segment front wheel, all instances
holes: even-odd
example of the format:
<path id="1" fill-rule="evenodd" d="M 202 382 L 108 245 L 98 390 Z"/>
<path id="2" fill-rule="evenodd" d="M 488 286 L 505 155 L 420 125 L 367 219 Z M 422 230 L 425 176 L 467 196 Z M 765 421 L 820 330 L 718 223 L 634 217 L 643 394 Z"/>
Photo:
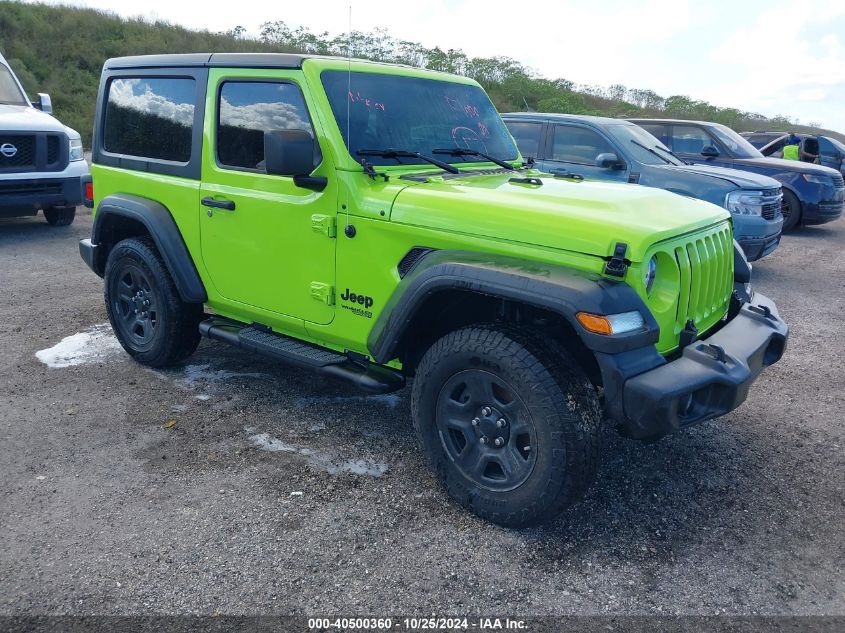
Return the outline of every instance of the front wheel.
<path id="1" fill-rule="evenodd" d="M 104 274 L 106 307 L 113 330 L 124 349 L 140 363 L 154 367 L 165 367 L 179 362 L 194 352 L 200 340 L 199 327 L 203 305 L 183 302 L 168 270 L 152 241 L 147 238 L 130 238 L 117 243 L 109 254 Z"/>
<path id="2" fill-rule="evenodd" d="M 784 188 L 783 191 L 783 201 L 782 212 L 784 217 L 782 230 L 784 233 L 793 229 L 800 224 L 802 212 L 802 206 L 800 201 L 796 195 L 790 191 Z"/>
<path id="3" fill-rule="evenodd" d="M 76 207 L 54 207 L 50 208 L 44 209 L 44 216 L 47 222 L 52 226 L 67 226 L 73 223 L 75 216 Z"/>
<path id="4" fill-rule="evenodd" d="M 599 401 L 595 389 L 579 366 L 559 344 L 522 331 L 483 326 L 466 328 L 450 333 L 435 343 L 422 359 L 416 373 L 412 393 L 412 409 L 415 428 L 436 474 L 450 496 L 464 507 L 490 521 L 508 527 L 527 527 L 547 521 L 578 500 L 594 479 L 598 465 L 601 425 Z"/>

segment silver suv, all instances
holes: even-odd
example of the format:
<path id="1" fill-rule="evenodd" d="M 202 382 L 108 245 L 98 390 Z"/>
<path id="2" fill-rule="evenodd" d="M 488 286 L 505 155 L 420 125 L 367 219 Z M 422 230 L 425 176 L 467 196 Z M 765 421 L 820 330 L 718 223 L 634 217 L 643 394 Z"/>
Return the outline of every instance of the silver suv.
<path id="1" fill-rule="evenodd" d="M 83 184 L 90 172 L 84 158 L 81 138 L 78 132 L 64 125 L 51 115 L 52 108 L 49 96 L 42 93 L 34 104 L 29 101 L 20 83 L 0 53 L 0 218 L 34 215 L 41 209 L 48 223 L 59 226 L 68 225 L 73 222 L 76 206 L 83 201 Z"/>

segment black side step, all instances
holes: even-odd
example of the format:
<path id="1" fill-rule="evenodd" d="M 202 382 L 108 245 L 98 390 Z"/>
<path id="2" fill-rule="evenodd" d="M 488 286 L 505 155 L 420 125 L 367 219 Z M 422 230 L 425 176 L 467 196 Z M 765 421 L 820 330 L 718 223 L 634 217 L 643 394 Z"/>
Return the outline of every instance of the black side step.
<path id="1" fill-rule="evenodd" d="M 347 355 L 286 336 L 218 317 L 211 317 L 200 323 L 199 328 L 201 335 L 214 340 L 218 340 L 256 353 L 351 382 L 360 389 L 373 393 L 388 393 L 402 388 L 405 384 L 404 375 L 394 370 L 357 359 L 353 360 Z"/>

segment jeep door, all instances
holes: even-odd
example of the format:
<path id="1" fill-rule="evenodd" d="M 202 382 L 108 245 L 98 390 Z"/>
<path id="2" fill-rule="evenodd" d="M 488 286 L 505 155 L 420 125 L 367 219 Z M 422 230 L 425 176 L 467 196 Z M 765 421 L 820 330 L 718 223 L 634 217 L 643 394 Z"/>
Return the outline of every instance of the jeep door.
<path id="1" fill-rule="evenodd" d="M 211 69 L 209 73 L 199 217 L 203 261 L 215 289 L 224 300 L 242 312 L 248 307 L 323 325 L 332 321 L 334 312 L 331 290 L 334 281 L 335 241 L 332 230 L 336 206 L 336 179 L 328 178 L 328 185 L 322 192 L 297 186 L 292 176 L 267 175 L 264 160 L 264 132 L 285 129 L 303 129 L 316 139 L 320 137 L 319 120 L 309 114 L 315 110 L 302 86 L 305 82 L 300 71 Z M 314 175 L 327 175 L 329 169 L 315 141 Z"/>
<path id="2" fill-rule="evenodd" d="M 627 181 L 628 174 L 624 164 L 624 156 L 611 141 L 594 129 L 583 125 L 571 123 L 556 123 L 550 125 L 549 140 L 540 168 L 551 173 L 562 174 L 568 173 L 581 175 L 586 178 L 623 182 Z M 615 154 L 620 162 L 616 167 L 602 167 L 597 165 L 597 158 L 603 154 Z"/>

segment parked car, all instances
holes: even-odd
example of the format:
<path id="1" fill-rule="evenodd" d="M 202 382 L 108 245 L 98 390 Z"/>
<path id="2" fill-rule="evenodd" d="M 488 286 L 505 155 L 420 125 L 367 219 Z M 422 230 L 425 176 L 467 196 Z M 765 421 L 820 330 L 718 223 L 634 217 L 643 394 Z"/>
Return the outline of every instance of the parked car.
<path id="1" fill-rule="evenodd" d="M 739 134 L 749 142 L 753 146 L 758 149 L 760 149 L 772 141 L 789 133 L 781 131 L 757 131 L 753 132 L 740 132 Z"/>
<path id="2" fill-rule="evenodd" d="M 825 166 L 833 169 L 845 175 L 845 145 L 837 139 L 827 136 L 819 136 L 804 134 L 796 134 L 801 140 L 800 149 L 808 154 L 817 155 L 819 159 L 806 161 Z M 785 145 L 789 135 L 781 135 L 759 150 L 765 157 L 782 158 Z"/>
<path id="3" fill-rule="evenodd" d="M 79 133 L 61 123 L 51 115 L 52 109 L 49 95 L 41 93 L 35 103 L 30 102 L 17 78 L 4 58 L 0 54 L 0 217 L 13 217 L 35 215 L 42 209 L 48 224 L 59 226 L 70 225 L 74 220 L 76 206 L 82 202 L 82 178 L 87 176 L 89 171 L 83 155 L 82 141 Z"/>
<path id="4" fill-rule="evenodd" d="M 782 183 L 784 198 L 784 232 L 800 225 L 822 224 L 840 218 L 845 204 L 845 180 L 841 174 L 827 167 L 794 161 L 765 157 L 746 140 L 734 131 L 721 124 L 697 121 L 644 119 L 630 119 L 655 136 L 681 158 L 694 163 L 728 167 L 770 176 Z"/>
<path id="5" fill-rule="evenodd" d="M 587 178 L 639 184 L 663 189 L 716 204 L 731 211 L 734 221 L 734 236 L 750 261 L 754 261 L 774 251 L 780 241 L 783 219 L 781 211 L 782 195 L 780 183 L 768 177 L 725 168 L 685 164 L 654 137 L 637 125 L 623 120 L 600 117 L 558 114 L 512 113 L 502 115 L 523 155 L 534 157 L 540 169 L 551 173 L 578 174 Z"/>
<path id="6" fill-rule="evenodd" d="M 632 437 L 651 438 L 727 413 L 743 403 L 752 382 L 784 353 L 788 330 L 771 299 L 749 290 L 751 268 L 733 239 L 730 213 L 715 205 L 653 188 L 555 178 L 524 165 L 508 130 L 480 85 L 471 79 L 404 66 L 287 54 L 191 54 L 113 59 L 106 63 L 100 83 L 93 140 L 93 190 L 86 202 L 96 207 L 91 238 L 79 243 L 83 260 L 103 279 L 106 310 L 119 342 L 141 364 L 160 367 L 184 361 L 204 336 L 376 392 L 399 390 L 412 375 L 411 417 L 420 441 L 444 489 L 464 507 L 503 526 L 527 526 L 550 519 L 580 498 L 595 476 L 606 415 Z"/>

